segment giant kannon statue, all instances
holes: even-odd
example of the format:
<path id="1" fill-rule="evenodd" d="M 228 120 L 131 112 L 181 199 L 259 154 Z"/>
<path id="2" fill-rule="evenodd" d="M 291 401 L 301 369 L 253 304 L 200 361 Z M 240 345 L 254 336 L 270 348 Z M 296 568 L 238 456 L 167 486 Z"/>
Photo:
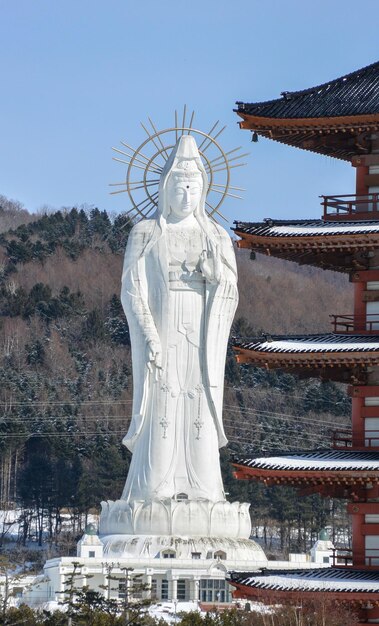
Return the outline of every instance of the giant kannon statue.
<path id="1" fill-rule="evenodd" d="M 160 174 L 156 214 L 137 223 L 130 232 L 124 260 L 121 298 L 130 328 L 133 371 L 133 412 L 130 427 L 123 441 L 133 454 L 124 490 L 120 501 L 103 503 L 100 529 L 106 552 L 112 555 L 133 555 L 154 554 L 166 541 L 185 536 L 223 547 L 228 540 L 230 558 L 256 557 L 260 549 L 248 539 L 250 532 L 249 504 L 226 502 L 220 468 L 219 448 L 227 444 L 222 421 L 223 383 L 227 342 L 238 299 L 236 261 L 230 237 L 220 225 L 206 214 L 205 206 L 209 182 L 194 136 L 188 134 L 180 136 Z"/>
<path id="2" fill-rule="evenodd" d="M 142 498 L 147 501 L 168 498 L 204 499 L 218 502 L 225 499 L 220 470 L 218 448 L 227 444 L 222 423 L 223 382 L 227 341 L 238 300 L 236 263 L 230 238 L 222 227 L 206 216 L 205 207 L 208 180 L 193 137 L 185 135 L 178 142 L 167 161 L 160 180 L 157 217 L 139 222 L 131 232 L 125 256 L 122 286 L 122 301 L 131 332 L 134 382 L 133 419 L 124 443 L 134 453 L 123 496 L 128 501 Z"/>

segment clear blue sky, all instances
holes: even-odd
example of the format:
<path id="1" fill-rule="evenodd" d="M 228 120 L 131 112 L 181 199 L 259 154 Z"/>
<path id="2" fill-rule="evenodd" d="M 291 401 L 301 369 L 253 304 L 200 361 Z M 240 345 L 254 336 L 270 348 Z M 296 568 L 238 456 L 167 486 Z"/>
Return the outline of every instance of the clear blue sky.
<path id="1" fill-rule="evenodd" d="M 126 196 L 109 196 L 108 183 L 120 179 L 120 166 L 112 161 L 111 147 L 123 139 L 137 146 L 145 137 L 139 123 L 150 115 L 159 127 L 172 125 L 174 110 L 186 104 L 197 111 L 197 125 L 206 130 L 217 119 L 228 125 L 223 145 L 230 148 L 242 144 L 251 152 L 248 167 L 236 171 L 234 183 L 247 188 L 244 201 L 230 200 L 223 208 L 229 219 L 259 220 L 266 216 L 282 218 L 320 216 L 319 194 L 349 193 L 354 190 L 354 171 L 348 164 L 260 139 L 259 144 L 250 144 L 250 132 L 239 130 L 233 108 L 236 100 L 257 101 L 278 97 L 281 91 L 306 88 L 332 79 L 378 60 L 379 2 L 374 0 L 358 3 L 352 0 L 252 0 L 242 3 L 225 0 L 147 0 L 140 2 L 125 0 L 15 0 L 11 2 L 2 0 L 0 18 L 1 40 L 0 193 L 23 202 L 32 212 L 47 204 L 54 207 L 88 204 L 115 211 L 128 209 Z"/>

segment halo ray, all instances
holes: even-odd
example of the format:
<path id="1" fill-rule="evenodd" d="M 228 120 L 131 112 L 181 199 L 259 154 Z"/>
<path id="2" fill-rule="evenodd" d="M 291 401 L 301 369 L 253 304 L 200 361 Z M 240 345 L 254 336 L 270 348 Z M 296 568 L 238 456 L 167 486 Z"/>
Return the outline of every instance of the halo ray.
<path id="1" fill-rule="evenodd" d="M 185 123 L 186 113 L 186 105 L 185 103 L 183 110 L 182 128 L 182 137 L 184 134 Z"/>
<path id="2" fill-rule="evenodd" d="M 113 147 L 112 149 L 116 152 L 128 157 L 128 158 L 132 159 L 132 161 L 136 161 L 146 167 L 146 162 L 133 155 L 130 154 L 117 148 Z M 153 162 L 151 162 L 157 169 L 160 173 L 162 171 L 162 167 L 157 164 Z M 132 162 L 133 167 L 135 163 Z"/>
<path id="3" fill-rule="evenodd" d="M 227 222 L 228 221 L 226 217 L 215 207 L 213 207 L 207 200 L 205 203 L 211 210 L 212 211 L 208 211 L 208 214 L 213 217 L 214 213 L 216 213 L 221 217 Z"/>
<path id="4" fill-rule="evenodd" d="M 113 157 L 113 160 L 123 163 L 132 167 L 133 167 L 144 170 L 149 169 L 149 171 L 160 174 L 162 172 L 160 171 L 159 171 L 154 168 L 150 168 L 143 167 L 134 163 L 131 161 L 127 161 L 120 159 L 116 157 Z"/>
<path id="5" fill-rule="evenodd" d="M 167 156 L 166 161 L 169 157 L 168 152 L 163 144 L 160 136 L 155 126 L 150 117 L 149 116 L 149 121 L 154 131 L 155 132 L 162 147 L 162 151 L 161 154 L 164 158 L 163 152 L 165 152 Z"/>
<path id="6" fill-rule="evenodd" d="M 146 161 L 141 161 L 139 158 L 135 157 L 135 161 L 136 160 L 144 164 L 150 161 L 150 159 L 143 154 L 139 152 L 139 156 L 143 158 Z M 126 144 L 122 141 L 120 141 L 121 144 L 126 146 L 128 149 L 132 151 L 132 154 L 124 153 L 125 154 L 131 158 L 133 158 L 133 155 L 137 152 L 132 148 L 131 148 Z M 152 162 L 158 169 L 162 169 L 162 166 L 157 163 L 153 162 Z"/>
<path id="7" fill-rule="evenodd" d="M 211 135 L 213 131 L 217 126 L 219 123 L 219 119 L 213 126 L 209 132 L 210 133 L 204 134 L 206 135 L 204 139 L 198 148 L 199 150 L 200 151 L 204 143 L 208 140 Z"/>
<path id="8" fill-rule="evenodd" d="M 228 192 L 219 190 L 212 188 L 212 190 L 211 191 L 215 193 L 219 193 L 219 194 L 234 198 L 241 199 L 244 197 L 233 194 L 232 194 Z"/>
<path id="9" fill-rule="evenodd" d="M 155 141 L 154 136 L 152 136 L 142 122 L 141 121 L 141 125 L 143 129 L 144 129 L 148 136 L 150 141 L 152 141 L 157 149 L 159 150 L 159 146 L 157 145 Z M 166 160 L 167 160 L 163 155 L 162 153 L 163 158 Z"/>
<path id="10" fill-rule="evenodd" d="M 228 156 L 233 153 L 237 151 L 242 149 L 242 146 L 237 147 L 227 152 L 225 152 L 225 156 Z M 211 164 L 213 164 L 217 161 L 223 158 L 223 155 L 219 155 L 221 156 L 215 158 L 211 160 L 210 161 Z"/>
<path id="11" fill-rule="evenodd" d="M 210 147 L 215 139 L 221 135 L 221 134 L 226 128 L 226 126 L 224 126 L 218 133 L 211 138 L 209 142 L 203 149 L 203 153 Z"/>
<path id="12" fill-rule="evenodd" d="M 128 184 L 124 180 L 123 182 L 117 183 L 109 183 L 109 186 L 119 186 Z M 140 181 L 135 181 L 129 184 L 131 184 L 132 185 L 140 183 L 144 183 L 144 180 L 138 180 Z M 152 179 L 148 181 L 150 185 L 153 181 L 157 181 L 156 185 L 157 184 L 159 183 L 159 179 Z"/>
<path id="13" fill-rule="evenodd" d="M 192 112 L 192 114 L 190 120 L 188 134 L 189 135 L 191 134 L 192 124 L 194 119 L 195 113 L 194 109 Z"/>
<path id="14" fill-rule="evenodd" d="M 218 172 L 233 168 L 245 166 L 247 164 L 245 163 L 239 163 L 241 164 L 236 164 L 212 170 L 215 172 Z"/>
<path id="15" fill-rule="evenodd" d="M 246 188 L 236 187 L 238 186 L 233 186 L 229 185 L 228 188 L 233 190 L 246 191 Z M 227 186 L 223 184 L 212 183 L 212 187 L 221 187 L 225 189 Z"/>

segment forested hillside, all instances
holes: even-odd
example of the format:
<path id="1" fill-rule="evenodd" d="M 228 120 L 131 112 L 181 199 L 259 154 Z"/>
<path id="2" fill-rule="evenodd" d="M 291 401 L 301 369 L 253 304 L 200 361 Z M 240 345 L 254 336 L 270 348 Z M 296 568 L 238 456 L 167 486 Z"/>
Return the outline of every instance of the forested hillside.
<path id="1" fill-rule="evenodd" d="M 15 508 L 20 511 L 20 543 L 26 543 L 32 535 L 40 543 L 45 539 L 58 550 L 68 551 L 67 534 L 62 531 L 62 512 L 70 515 L 73 539 L 80 532 L 89 510 L 98 510 L 100 501 L 120 497 L 130 458 L 120 441 L 127 430 L 131 411 L 132 377 L 128 328 L 119 299 L 122 258 L 131 222 L 121 215 L 112 220 L 105 211 L 76 209 L 35 216 L 0 196 L 0 448 L 1 452 L 0 508 L 4 510 Z M 229 457 L 233 452 L 252 447 L 259 450 L 306 448 L 327 444 L 332 428 L 345 423 L 349 412 L 349 401 L 342 386 L 323 384 L 316 380 L 300 381 L 293 376 L 237 366 L 231 351 L 227 359 L 224 420 L 230 444 L 222 453 L 224 480 L 230 498 L 253 502 L 251 509 L 254 528 L 264 533 L 269 550 L 271 538 L 279 532 L 282 550 L 305 549 L 323 525 L 330 524 L 335 532 L 347 524 L 340 505 L 315 497 L 298 499 L 295 492 L 285 489 L 267 489 L 232 479 Z M 329 330 L 329 313 L 352 311 L 351 292 L 347 277 L 263 257 L 251 260 L 248 251 L 237 251 L 240 280 L 240 303 L 232 332 L 245 336 L 259 334 L 262 330 L 278 333 L 297 333 Z M 0 526 L 0 537 L 5 541 L 9 527 L 6 522 Z"/>

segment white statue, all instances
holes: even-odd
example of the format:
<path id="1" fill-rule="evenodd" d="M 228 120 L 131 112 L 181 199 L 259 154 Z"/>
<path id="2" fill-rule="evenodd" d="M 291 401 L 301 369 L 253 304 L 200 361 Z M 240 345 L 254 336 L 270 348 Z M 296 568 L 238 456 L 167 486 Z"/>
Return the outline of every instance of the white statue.
<path id="1" fill-rule="evenodd" d="M 134 381 L 133 413 L 130 428 L 123 442 L 134 453 L 122 497 L 115 501 L 101 502 L 100 534 L 106 558 L 158 558 L 165 549 L 174 550 L 177 559 L 192 559 L 193 552 L 208 560 L 220 551 L 232 562 L 267 562 L 261 548 L 249 539 L 251 527 L 248 503 L 226 501 L 220 472 L 219 448 L 227 443 L 222 423 L 224 365 L 231 323 L 238 301 L 238 282 L 232 240 L 223 228 L 206 215 L 205 207 L 209 181 L 193 135 L 182 134 L 161 170 L 158 169 L 153 157 L 149 162 L 142 143 L 137 167 L 147 167 L 154 160 L 154 174 L 159 173 L 159 191 L 151 196 L 158 207 L 154 217 L 142 220 L 131 230 L 125 255 L 121 297 L 130 327 Z M 135 187 L 127 174 L 126 185 L 129 191 Z"/>
<path id="2" fill-rule="evenodd" d="M 121 300 L 128 320 L 131 335 L 134 389 L 132 421 L 124 442 L 133 455 L 122 499 L 130 503 L 135 501 L 190 500 L 225 501 L 219 461 L 219 448 L 227 443 L 222 423 L 223 380 L 228 336 L 238 300 L 236 263 L 231 240 L 227 232 L 205 213 L 205 201 L 209 183 L 194 137 L 184 134 L 177 143 L 165 165 L 160 179 L 158 209 L 155 217 L 140 221 L 130 232 L 124 263 Z"/>

